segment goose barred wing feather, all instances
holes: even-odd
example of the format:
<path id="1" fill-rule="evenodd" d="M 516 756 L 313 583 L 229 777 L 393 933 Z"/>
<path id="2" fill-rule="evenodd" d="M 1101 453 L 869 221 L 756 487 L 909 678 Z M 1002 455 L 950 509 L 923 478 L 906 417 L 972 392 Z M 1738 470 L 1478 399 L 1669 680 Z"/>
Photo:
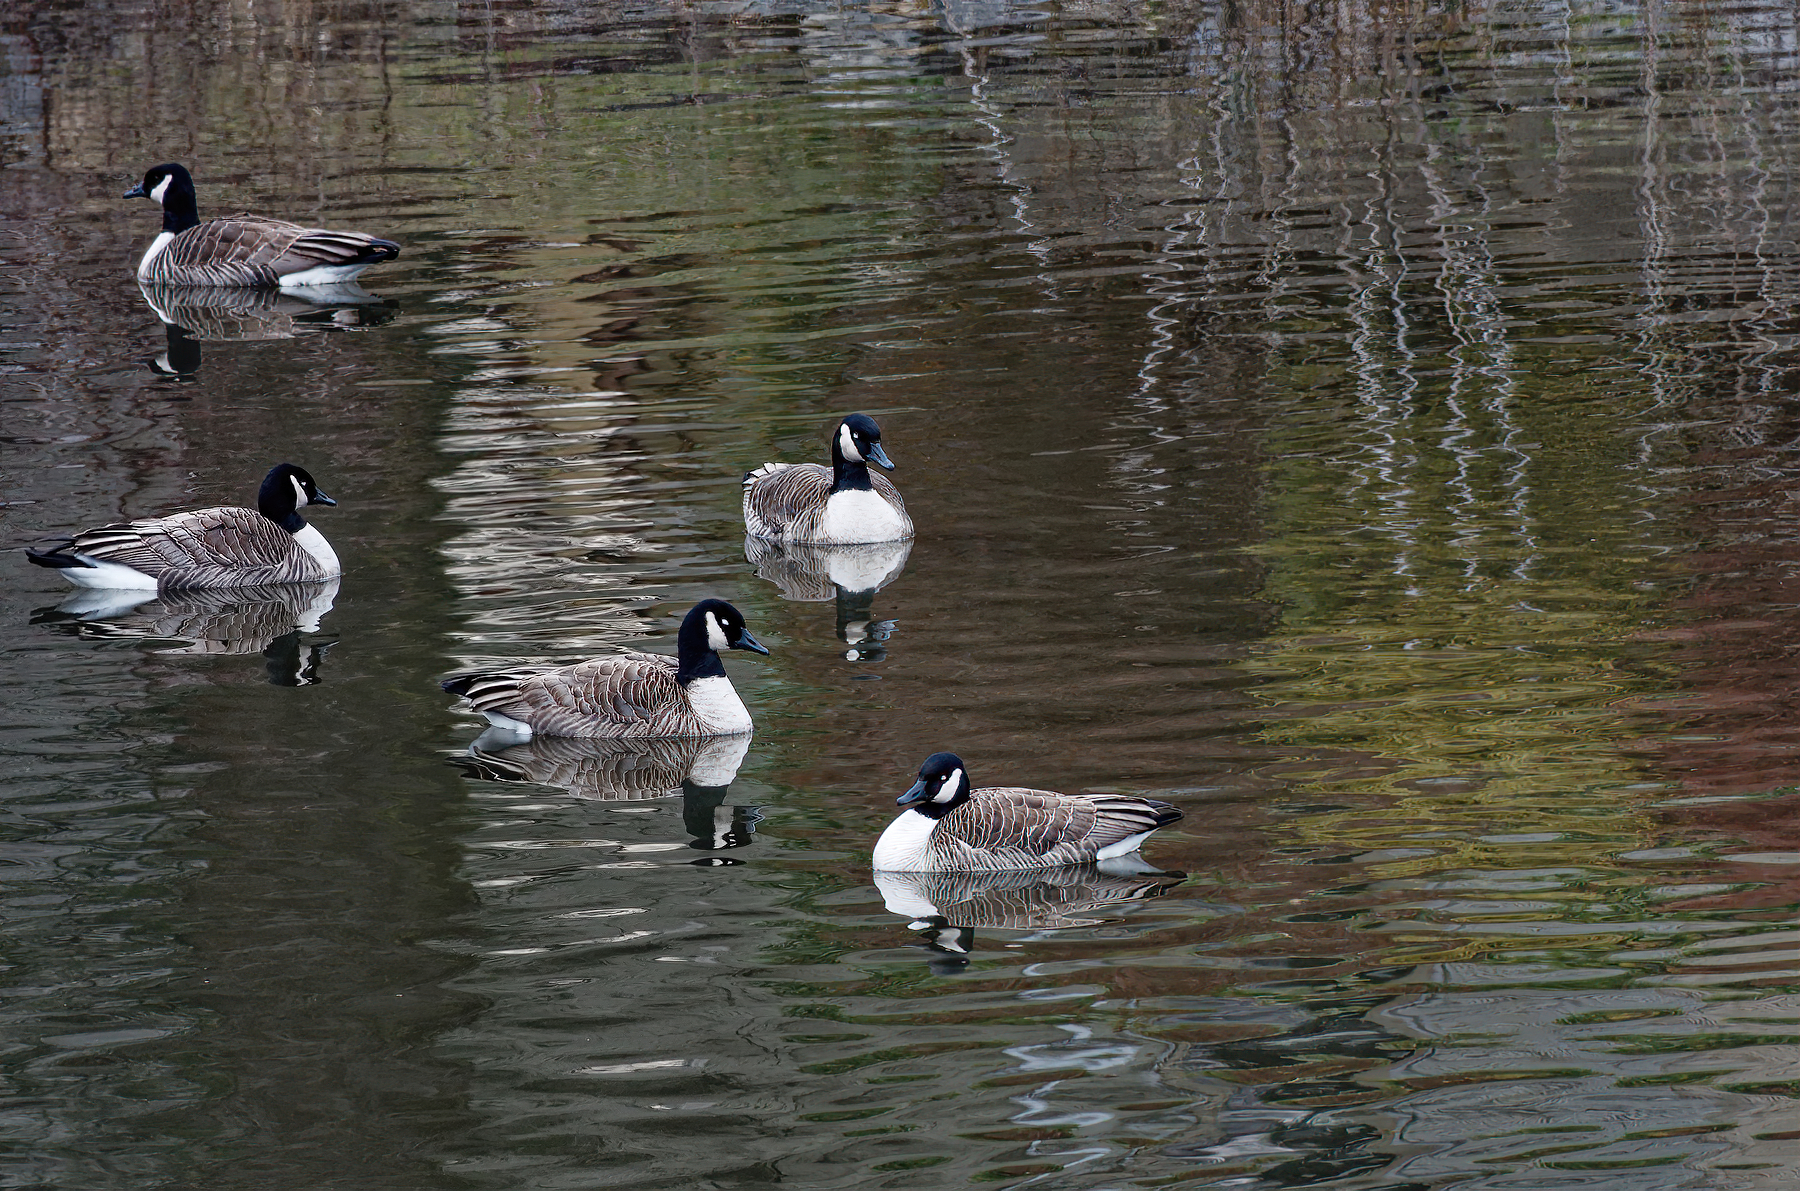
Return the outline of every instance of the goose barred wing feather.
<path id="1" fill-rule="evenodd" d="M 205 222 L 180 233 L 151 261 L 144 281 L 195 285 L 240 286 L 278 286 L 281 277 L 320 267 L 337 268 L 369 264 L 397 257 L 399 245 L 361 233 L 304 227 L 296 223 L 248 214 L 240 214 Z"/>
<path id="2" fill-rule="evenodd" d="M 645 735 L 692 734 L 692 726 L 680 722 L 688 714 L 680 684 L 676 681 L 677 660 L 661 655 L 628 652 L 563 667 L 527 667 L 473 676 L 463 693 L 479 712 L 492 712 L 532 725 L 534 732 L 545 735 L 588 738 Z"/>
<path id="3" fill-rule="evenodd" d="M 85 531 L 72 538 L 72 551 L 101 560 L 125 565 L 157 579 L 162 590 L 214 587 L 239 587 L 321 581 L 331 577 L 292 535 L 254 509 L 239 507 L 217 507 L 152 519 L 140 519 Z"/>
<path id="4" fill-rule="evenodd" d="M 956 864 L 944 866 L 977 870 L 1060 866 L 1090 862 L 1105 848 L 1178 819 L 1181 813 L 1168 803 L 1120 795 L 1071 795 L 1025 788 L 1001 787 L 976 790 L 967 801 L 944 817 L 932 835 L 932 850 L 952 853 Z"/>
<path id="5" fill-rule="evenodd" d="M 833 469 L 819 464 L 767 463 L 744 476 L 743 508 L 746 530 L 749 536 L 795 542 L 811 542 L 823 539 L 827 503 L 834 483 Z M 873 492 L 904 518 L 904 501 L 895 485 L 884 475 L 871 471 L 869 477 Z"/>
<path id="6" fill-rule="evenodd" d="M 743 510 L 747 533 L 758 538 L 805 540 L 818 534 L 833 481 L 832 469 L 818 464 L 799 464 L 767 463 L 744 478 Z"/>

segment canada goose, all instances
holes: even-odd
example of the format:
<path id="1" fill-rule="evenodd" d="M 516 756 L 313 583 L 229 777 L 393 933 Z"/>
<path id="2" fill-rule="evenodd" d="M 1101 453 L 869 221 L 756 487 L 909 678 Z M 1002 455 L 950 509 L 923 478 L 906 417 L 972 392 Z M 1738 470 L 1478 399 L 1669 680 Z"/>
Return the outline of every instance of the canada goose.
<path id="1" fill-rule="evenodd" d="M 899 492 L 886 477 L 869 472 L 869 461 L 891 471 L 895 466 L 880 445 L 880 429 L 874 420 L 860 413 L 843 418 L 832 441 L 832 469 L 816 464 L 766 463 L 743 477 L 743 511 L 748 535 L 784 542 L 839 544 L 886 542 L 912 538 L 914 531 Z"/>
<path id="2" fill-rule="evenodd" d="M 337 502 L 320 491 L 306 470 L 285 462 L 271 469 L 261 485 L 257 509 L 225 506 L 113 524 L 81 532 L 46 551 L 27 550 L 28 559 L 36 565 L 57 569 L 79 586 L 166 592 L 218 587 L 244 587 L 318 582 L 341 575 L 340 562 L 326 539 L 300 516 L 299 509 L 309 505 L 334 506 Z"/>
<path id="3" fill-rule="evenodd" d="M 718 653 L 727 648 L 769 653 L 749 632 L 739 611 L 723 600 L 707 599 L 694 606 L 683 620 L 678 636 L 678 658 L 632 651 L 566 666 L 531 666 L 459 676 L 442 682 L 445 691 L 466 697 L 493 725 L 524 735 L 585 737 L 734 735 L 751 731 L 751 717 L 729 681 Z"/>
<path id="4" fill-rule="evenodd" d="M 887 827 L 874 848 L 873 867 L 877 870 L 920 872 L 978 871 L 1047 868 L 1126 856 L 1136 851 L 1151 832 L 1181 818 L 1181 812 L 1167 803 L 1123 795 L 1071 795 L 1018 787 L 974 789 L 960 757 L 941 751 L 925 759 L 918 780 L 896 803 L 908 808 Z"/>
<path id="5" fill-rule="evenodd" d="M 250 286 L 292 288 L 335 284 L 350 280 L 371 265 L 398 257 L 400 245 L 362 233 L 320 229 L 252 214 L 237 214 L 201 223 L 192 178 L 183 165 L 168 163 L 152 167 L 123 197 L 147 197 L 162 204 L 164 226 L 138 263 L 137 276 L 143 282 L 206 286 Z"/>

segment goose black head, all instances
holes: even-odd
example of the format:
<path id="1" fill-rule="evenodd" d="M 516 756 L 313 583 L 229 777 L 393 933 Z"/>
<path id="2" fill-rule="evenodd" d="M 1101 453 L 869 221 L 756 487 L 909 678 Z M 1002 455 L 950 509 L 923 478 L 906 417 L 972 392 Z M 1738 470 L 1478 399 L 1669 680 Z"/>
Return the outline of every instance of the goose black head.
<path id="1" fill-rule="evenodd" d="M 296 532 L 306 524 L 299 514 L 299 509 L 309 505 L 335 506 L 337 502 L 319 490 L 312 476 L 302 468 L 284 462 L 270 470 L 259 489 L 258 508 L 262 514 L 292 532 Z"/>
<path id="2" fill-rule="evenodd" d="M 920 768 L 918 780 L 895 803 L 900 806 L 909 806 L 930 818 L 938 818 L 964 803 L 972 793 L 972 786 L 962 759 L 954 753 L 938 752 L 927 758 Z"/>
<path id="3" fill-rule="evenodd" d="M 158 202 L 164 209 L 164 230 L 176 234 L 198 224 L 197 201 L 191 174 L 182 166 L 175 163 L 166 163 L 152 167 L 147 171 L 142 181 L 126 192 L 123 198 L 146 197 Z"/>
<path id="4" fill-rule="evenodd" d="M 690 679 L 725 674 L 717 655 L 725 649 L 739 649 L 767 655 L 770 651 L 760 644 L 747 629 L 743 616 L 734 606 L 724 600 L 706 599 L 695 605 L 684 618 L 678 637 L 680 664 L 677 678 L 684 683 Z"/>
<path id="5" fill-rule="evenodd" d="M 880 445 L 881 432 L 877 423 L 867 415 L 853 414 L 842 419 L 833 442 L 834 464 L 857 464 L 874 463 L 890 472 L 896 467 Z"/>
<path id="6" fill-rule="evenodd" d="M 147 197 L 161 204 L 166 203 L 171 194 L 178 195 L 185 193 L 191 199 L 195 193 L 191 175 L 183 166 L 171 162 L 149 168 L 143 180 L 126 192 L 122 198 Z"/>

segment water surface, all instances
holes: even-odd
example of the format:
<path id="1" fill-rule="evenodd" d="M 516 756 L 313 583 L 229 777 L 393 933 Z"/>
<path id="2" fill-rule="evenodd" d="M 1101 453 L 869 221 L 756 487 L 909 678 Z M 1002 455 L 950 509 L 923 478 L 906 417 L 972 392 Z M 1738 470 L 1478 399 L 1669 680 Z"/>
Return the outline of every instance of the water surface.
<path id="1" fill-rule="evenodd" d="M 265 604 L 88 612 L 15 553 L 0 620 L 12 689 L 3 724 L 6 1187 L 917 1187 L 1768 1188 L 1795 1178 L 1795 609 L 1796 41 L 1794 13 L 1781 4 L 1280 8 L 1266 5 L 993 3 L 883 3 L 23 7 L 0 17 L 0 509 L 9 545 L 109 519 L 246 499 L 267 465 L 292 458 L 342 502 L 314 518 L 347 563 L 341 590 L 317 622 Z M 1184 808 L 1146 853 L 1180 880 L 959 891 L 962 921 L 915 931 L 871 880 L 868 850 L 925 753 L 957 749 L 977 780 L 1146 793 Z M 435 686 L 458 667 L 672 647 L 679 616 L 703 595 L 731 598 L 774 654 L 726 661 L 759 726 L 728 784 L 732 759 L 468 749 L 481 727 Z M 156 214 L 116 196 L 151 163 L 192 166 L 204 210 L 251 209 L 389 234 L 405 255 L 363 278 L 376 301 L 324 308 L 154 308 L 129 276 Z M 803 559 L 745 559 L 737 479 L 761 461 L 822 459 L 838 415 L 875 414 L 920 535 L 881 591 L 848 595 Z"/>

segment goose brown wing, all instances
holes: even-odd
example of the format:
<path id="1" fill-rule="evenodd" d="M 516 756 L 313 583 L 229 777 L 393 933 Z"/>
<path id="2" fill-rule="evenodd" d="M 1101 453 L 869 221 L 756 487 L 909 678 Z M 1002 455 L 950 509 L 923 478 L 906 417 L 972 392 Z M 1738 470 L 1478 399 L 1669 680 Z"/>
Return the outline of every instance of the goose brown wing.
<path id="1" fill-rule="evenodd" d="M 180 233 L 153 261 L 151 280 L 214 285 L 276 285 L 283 276 L 318 267 L 342 267 L 397 257 L 398 245 L 361 233 L 309 227 L 247 213 L 207 221 Z"/>
<path id="2" fill-rule="evenodd" d="M 464 693 L 478 711 L 491 711 L 531 725 L 535 732 L 552 736 L 591 737 L 680 733 L 685 704 L 673 658 L 633 652 L 555 668 L 531 667 L 479 675 L 472 679 Z"/>
<path id="3" fill-rule="evenodd" d="M 1054 859 L 1068 842 L 1084 840 L 1094 829 L 1097 817 L 1093 806 L 1087 800 L 1029 788 L 1003 787 L 976 790 L 965 803 L 944 817 L 933 837 L 935 847 L 953 841 L 975 854 L 987 854 L 1019 863 L 1028 859 L 1039 865 L 1074 862 Z M 995 867 L 1017 867 L 1014 862 Z"/>
<path id="4" fill-rule="evenodd" d="M 992 859 L 967 865 L 974 868 L 1001 868 L 1067 865 L 1092 861 L 1099 851 L 1139 833 L 1151 831 L 1181 816 L 1170 804 L 1127 796 L 1105 795 L 1069 795 L 1025 788 L 1000 787 L 976 790 L 965 803 L 944 817 L 932 838 L 932 848 L 953 847 L 971 860 L 984 856 Z"/>
<path id="5" fill-rule="evenodd" d="M 328 577 L 307 552 L 296 544 L 292 535 L 252 508 L 216 507 L 154 519 L 141 519 L 82 532 L 73 539 L 73 550 L 101 560 L 123 564 L 158 579 L 163 588 L 231 587 L 312 581 Z"/>
<path id="6" fill-rule="evenodd" d="M 804 538 L 816 535 L 833 482 L 832 470 L 819 464 L 772 464 L 764 465 L 745 477 L 743 504 L 746 529 L 752 536 L 773 538 L 790 537 Z"/>

